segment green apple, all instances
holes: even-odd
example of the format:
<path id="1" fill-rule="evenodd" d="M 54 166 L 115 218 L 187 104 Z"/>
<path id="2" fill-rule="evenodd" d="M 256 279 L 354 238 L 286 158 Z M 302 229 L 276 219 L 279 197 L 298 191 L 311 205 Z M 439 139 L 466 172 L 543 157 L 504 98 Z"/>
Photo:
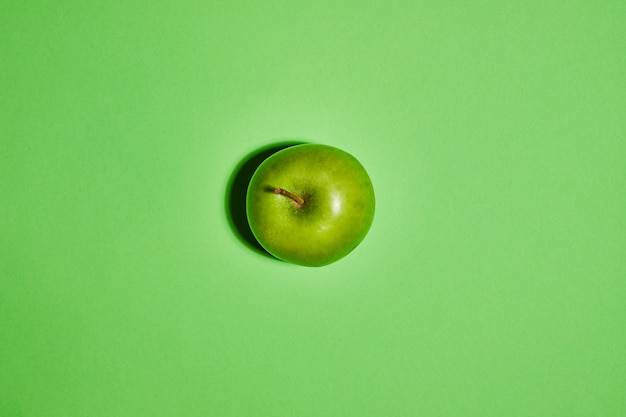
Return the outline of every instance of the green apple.
<path id="1" fill-rule="evenodd" d="M 270 156 L 257 168 L 250 181 L 247 192 L 246 211 L 250 228 L 262 247 L 275 257 L 288 262 L 308 266 L 323 266 L 341 259 L 353 250 L 366 236 L 373 221 L 375 208 L 375 197 L 372 183 L 366 171 L 356 158 L 344 151 L 334 147 L 318 144 L 301 144 L 284 149 Z"/>

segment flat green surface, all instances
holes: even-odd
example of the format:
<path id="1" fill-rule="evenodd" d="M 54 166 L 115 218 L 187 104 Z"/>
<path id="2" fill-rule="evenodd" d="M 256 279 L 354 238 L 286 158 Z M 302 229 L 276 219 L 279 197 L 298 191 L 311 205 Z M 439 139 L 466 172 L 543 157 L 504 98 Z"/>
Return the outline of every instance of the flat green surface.
<path id="1" fill-rule="evenodd" d="M 418 2 L 138 1 L 75 2 L 7 0 L 0 5 L 0 417 L 79 416 L 231 416 L 236 417 L 451 416 L 626 416 L 626 3 L 621 1 L 517 2 Z M 350 256 L 325 268 L 303 268 L 273 260 L 253 249 L 239 231 L 229 203 L 238 168 L 261 148 L 283 141 L 323 142 L 351 152 L 368 169 L 377 193 L 377 213 L 370 234 Z"/>

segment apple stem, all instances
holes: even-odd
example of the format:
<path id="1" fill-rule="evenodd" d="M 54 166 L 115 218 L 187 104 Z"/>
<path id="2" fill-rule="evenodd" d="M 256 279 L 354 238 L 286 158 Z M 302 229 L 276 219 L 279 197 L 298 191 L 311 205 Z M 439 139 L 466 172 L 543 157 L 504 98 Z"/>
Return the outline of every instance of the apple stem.
<path id="1" fill-rule="evenodd" d="M 288 191 L 278 187 L 279 188 L 275 188 L 274 193 L 284 195 L 290 198 L 298 204 L 298 206 L 302 206 L 304 204 L 305 200 L 301 197 Z"/>

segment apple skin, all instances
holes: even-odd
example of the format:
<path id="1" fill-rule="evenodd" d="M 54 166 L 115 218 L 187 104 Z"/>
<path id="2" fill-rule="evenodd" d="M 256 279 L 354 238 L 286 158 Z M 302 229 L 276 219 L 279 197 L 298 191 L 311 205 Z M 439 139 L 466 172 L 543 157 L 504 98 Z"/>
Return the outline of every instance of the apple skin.
<path id="1" fill-rule="evenodd" d="M 372 225 L 375 209 L 375 197 L 372 183 L 366 171 L 356 158 L 344 151 L 334 147 L 318 144 L 301 144 L 284 149 L 268 157 L 255 171 L 248 186 L 246 202 L 246 211 L 249 224 L 255 237 L 264 249 L 276 258 L 292 263 L 307 266 L 325 266 L 338 260 L 350 253 L 364 238 Z M 287 195 L 278 193 L 281 188 L 304 199 L 303 205 Z"/>

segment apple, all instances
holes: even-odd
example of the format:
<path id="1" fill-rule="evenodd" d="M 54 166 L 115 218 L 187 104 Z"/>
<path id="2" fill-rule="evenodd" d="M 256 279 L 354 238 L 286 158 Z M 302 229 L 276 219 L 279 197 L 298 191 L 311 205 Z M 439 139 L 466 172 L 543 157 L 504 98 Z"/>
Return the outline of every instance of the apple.
<path id="1" fill-rule="evenodd" d="M 324 266 L 343 258 L 354 249 L 364 239 L 372 224 L 375 210 L 375 197 L 372 183 L 365 169 L 355 157 L 341 149 L 321 144 L 300 144 L 276 152 L 261 163 L 253 175 L 248 186 L 246 198 L 246 213 L 251 231 L 262 247 L 273 256 L 284 261 L 306 266 Z"/>

